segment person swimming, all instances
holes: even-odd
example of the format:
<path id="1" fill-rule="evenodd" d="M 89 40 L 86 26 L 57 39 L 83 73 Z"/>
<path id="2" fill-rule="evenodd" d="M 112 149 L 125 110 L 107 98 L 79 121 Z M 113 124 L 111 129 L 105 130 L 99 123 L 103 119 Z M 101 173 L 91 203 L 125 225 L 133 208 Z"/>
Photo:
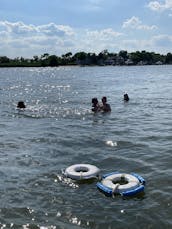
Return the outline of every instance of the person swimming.
<path id="1" fill-rule="evenodd" d="M 127 93 L 125 93 L 124 96 L 124 101 L 128 102 L 129 101 L 129 97 Z"/>
<path id="2" fill-rule="evenodd" d="M 102 97 L 102 103 L 101 110 L 104 112 L 110 112 L 111 111 L 111 107 L 110 104 L 107 103 L 107 97 L 103 96 L 105 97 Z"/>
<path id="3" fill-rule="evenodd" d="M 27 107 L 26 106 L 23 101 L 19 101 L 17 105 L 17 108 L 23 109 Z"/>
<path id="4" fill-rule="evenodd" d="M 96 98 L 92 98 L 92 111 L 96 113 L 97 112 L 101 110 L 99 103 L 97 98 L 95 97 Z"/>

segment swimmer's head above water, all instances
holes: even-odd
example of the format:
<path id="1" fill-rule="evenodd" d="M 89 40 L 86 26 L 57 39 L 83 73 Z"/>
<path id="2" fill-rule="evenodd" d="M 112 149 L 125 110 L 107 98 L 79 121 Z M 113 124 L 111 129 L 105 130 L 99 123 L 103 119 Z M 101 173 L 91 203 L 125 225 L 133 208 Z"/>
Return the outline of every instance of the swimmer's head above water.
<path id="1" fill-rule="evenodd" d="M 26 108 L 26 106 L 23 101 L 19 101 L 17 105 L 17 108 Z"/>

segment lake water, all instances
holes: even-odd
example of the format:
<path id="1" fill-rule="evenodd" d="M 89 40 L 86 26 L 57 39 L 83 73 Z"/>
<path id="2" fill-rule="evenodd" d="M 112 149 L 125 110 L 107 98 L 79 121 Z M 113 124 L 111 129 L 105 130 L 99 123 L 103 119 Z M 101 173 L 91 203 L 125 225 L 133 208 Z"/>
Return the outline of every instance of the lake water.
<path id="1" fill-rule="evenodd" d="M 0 206 L 0 228 L 31 229 L 72 229 L 76 228 L 101 229 L 121 229 L 125 228 L 142 229 L 172 228 L 172 185 L 171 181 L 172 167 L 172 66 L 153 66 L 119 67 L 69 67 L 47 68 L 0 68 Z M 129 198 L 124 198 L 120 196 L 107 197 L 96 188 L 96 181 L 90 182 L 78 183 L 63 177 L 61 171 L 71 165 L 80 163 L 87 163 L 95 165 L 101 169 L 101 174 L 117 171 L 128 173 L 134 172 L 144 177 L 147 183 L 144 194 L 140 196 Z M 102 96 L 107 96 L 112 109 L 110 114 L 95 114 L 90 113 L 92 97 L 96 97 L 100 100 Z M 16 110 L 16 105 L 19 100 L 24 100 L 27 106 L 25 112 Z M 127 104 L 123 102 L 123 95 L 125 91 L 129 94 L 130 100 Z"/>

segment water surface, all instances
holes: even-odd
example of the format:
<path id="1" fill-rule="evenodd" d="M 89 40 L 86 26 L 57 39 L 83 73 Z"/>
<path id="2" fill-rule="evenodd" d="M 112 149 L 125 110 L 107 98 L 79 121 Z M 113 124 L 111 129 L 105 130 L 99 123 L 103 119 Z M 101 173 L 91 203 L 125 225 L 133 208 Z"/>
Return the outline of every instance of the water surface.
<path id="1" fill-rule="evenodd" d="M 119 67 L 70 67 L 48 68 L 0 68 L 0 174 L 1 178 L 0 189 L 0 222 L 1 228 L 39 228 L 43 229 L 52 228 L 64 229 L 73 228 L 109 229 L 136 228 L 172 228 L 171 186 L 172 120 L 171 110 L 172 106 L 172 66 L 153 66 Z M 127 199 L 120 196 L 113 198 L 108 198 L 97 190 L 96 182 L 77 183 L 63 177 L 61 171 L 71 165 L 80 163 L 94 164 L 101 169 L 101 174 L 117 171 L 127 173 L 136 172 L 145 178 L 147 183 L 144 195 Z M 112 109 L 111 114 L 91 114 L 91 97 L 96 97 L 100 100 L 102 96 L 107 96 Z M 19 100 L 24 100 L 27 106 L 26 111 L 18 111 L 15 106 Z M 130 100 L 127 104 L 123 102 L 123 93 L 128 92 Z"/>

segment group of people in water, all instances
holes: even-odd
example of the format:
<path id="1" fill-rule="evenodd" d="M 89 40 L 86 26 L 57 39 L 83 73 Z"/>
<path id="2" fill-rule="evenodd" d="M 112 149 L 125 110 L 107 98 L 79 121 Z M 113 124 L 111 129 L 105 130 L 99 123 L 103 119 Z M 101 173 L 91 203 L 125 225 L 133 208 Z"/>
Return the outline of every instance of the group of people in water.
<path id="1" fill-rule="evenodd" d="M 91 109 L 94 113 L 99 112 L 109 112 L 111 111 L 111 107 L 110 104 L 107 103 L 107 97 L 103 96 L 105 97 L 102 97 L 101 101 L 102 101 L 101 105 L 96 97 L 92 98 L 92 109 Z M 26 106 L 24 102 L 23 101 L 19 101 L 17 105 L 18 110 L 19 109 L 23 109 L 27 107 Z M 129 101 L 129 97 L 127 93 L 125 93 L 124 96 L 124 101 L 128 102 Z"/>
<path id="2" fill-rule="evenodd" d="M 92 98 L 92 111 L 96 113 L 97 112 L 101 112 L 99 111 L 105 112 L 109 112 L 111 111 L 111 107 L 110 104 L 107 103 L 107 97 L 103 96 L 105 97 L 102 97 L 102 104 L 99 103 L 97 98 L 95 97 L 96 98 Z"/>
<path id="3" fill-rule="evenodd" d="M 102 101 L 101 105 L 96 97 L 92 98 L 92 110 L 94 113 L 101 112 L 109 112 L 111 111 L 111 107 L 110 104 L 107 103 L 107 97 L 103 96 L 101 101 Z M 129 101 L 129 97 L 127 93 L 125 93 L 124 96 L 124 101 L 127 102 Z"/>

